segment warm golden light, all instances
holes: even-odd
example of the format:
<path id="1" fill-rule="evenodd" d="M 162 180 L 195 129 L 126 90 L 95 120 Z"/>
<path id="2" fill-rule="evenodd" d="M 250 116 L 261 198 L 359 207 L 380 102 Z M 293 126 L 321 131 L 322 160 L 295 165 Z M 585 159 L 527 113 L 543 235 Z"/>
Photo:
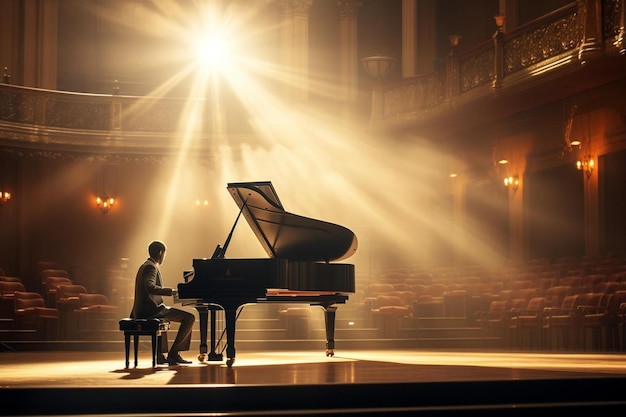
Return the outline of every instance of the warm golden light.
<path id="1" fill-rule="evenodd" d="M 97 205 L 103 213 L 107 213 L 112 207 L 115 203 L 115 199 L 111 197 L 103 197 L 97 196 L 96 199 L 96 203 Z"/>
<path id="2" fill-rule="evenodd" d="M 502 29 L 504 25 L 506 20 L 506 16 L 504 15 L 495 15 L 494 18 L 496 25 L 499 28 L 497 29 Z"/>
<path id="3" fill-rule="evenodd" d="M 425 137 L 412 137 L 402 140 L 373 131 L 359 119 L 354 120 L 337 109 L 337 87 L 326 74 L 315 72 L 305 73 L 293 65 L 294 56 L 281 57 L 276 42 L 285 28 L 259 17 L 275 2 L 188 2 L 162 0 L 141 11 L 144 18 L 139 21 L 124 14 L 129 28 L 155 38 L 156 43 L 176 47 L 159 49 L 156 60 L 145 64 L 156 70 L 173 69 L 155 90 L 131 110 L 139 112 L 153 104 L 155 97 L 171 94 L 187 94 L 175 127 L 177 142 L 172 147 L 173 157 L 156 170 L 154 185 L 143 205 L 159 215 L 145 216 L 145 224 L 139 225 L 132 248 L 144 248 L 144 241 L 156 238 L 177 243 L 171 259 L 163 268 L 172 268 L 172 276 L 179 276 L 177 269 L 194 257 L 209 256 L 217 243 L 223 243 L 237 214 L 237 208 L 224 188 L 228 182 L 271 180 L 287 212 L 342 225 L 352 230 L 359 239 L 359 251 L 350 260 L 367 268 L 392 263 L 430 264 L 438 257 L 448 257 L 451 250 L 461 252 L 467 260 L 491 262 L 500 256 L 483 234 L 456 228 L 446 210 L 432 208 L 451 205 L 449 194 L 442 195 L 441 190 L 449 186 L 450 164 L 459 164 Z M 250 228 L 240 223 L 229 246 L 229 256 L 250 258 L 266 256 Z M 373 77 L 382 78 L 393 70 L 394 60 L 387 56 L 377 56 L 366 61 Z M 296 102 L 290 94 L 295 89 L 314 91 L 319 100 Z M 211 215 L 201 219 L 192 218 L 198 207 L 210 207 Z M 198 155 L 199 148 L 210 148 L 210 155 Z"/>
<path id="4" fill-rule="evenodd" d="M 197 201 L 196 199 L 195 205 L 199 207 L 208 207 L 209 205 L 209 201 L 207 200 L 202 200 L 202 201 L 198 199 Z"/>
<path id="5" fill-rule="evenodd" d="M 197 67 L 204 70 L 212 70 L 225 71 L 232 65 L 236 55 L 234 48 L 234 44 L 223 34 L 212 31 L 202 35 L 192 41 L 192 47 Z"/>
<path id="6" fill-rule="evenodd" d="M 518 175 L 512 175 L 514 176 L 509 176 L 504 178 L 504 185 L 510 188 L 514 191 L 518 190 L 519 184 L 519 179 Z"/>
<path id="7" fill-rule="evenodd" d="M 11 193 L 7 191 L 0 191 L 0 205 L 5 203 L 11 199 Z"/>
<path id="8" fill-rule="evenodd" d="M 588 179 L 590 178 L 593 172 L 595 165 L 595 163 L 593 157 L 589 155 L 586 155 L 582 160 L 578 160 L 576 163 L 577 169 L 583 171 Z"/>
<path id="9" fill-rule="evenodd" d="M 449 35 L 448 37 L 450 44 L 453 48 L 456 48 L 459 44 L 462 36 L 454 34 L 453 35 Z"/>

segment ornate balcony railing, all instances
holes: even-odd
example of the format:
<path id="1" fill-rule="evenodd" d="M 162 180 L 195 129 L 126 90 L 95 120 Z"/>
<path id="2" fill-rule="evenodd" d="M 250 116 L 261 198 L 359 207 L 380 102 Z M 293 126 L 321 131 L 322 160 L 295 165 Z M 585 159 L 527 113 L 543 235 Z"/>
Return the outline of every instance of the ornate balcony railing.
<path id="1" fill-rule="evenodd" d="M 537 78 L 542 76 L 553 77 L 555 72 L 574 69 L 594 60 L 625 54 L 624 35 L 624 0 L 580 0 L 508 33 L 496 31 L 493 38 L 458 56 L 452 54 L 446 62 L 445 71 L 425 76 L 418 76 L 376 87 L 373 91 L 372 122 L 419 121 L 455 108 L 464 103 L 471 103 L 482 98 L 494 97 L 508 89 L 521 89 L 526 84 L 537 84 Z"/>
<path id="2" fill-rule="evenodd" d="M 252 129 L 241 116 L 239 109 L 223 109 L 223 119 L 218 127 L 212 126 L 212 117 L 202 117 L 208 110 L 204 98 L 166 98 L 74 93 L 39 89 L 5 84 L 0 84 L 0 151 L 49 157 L 73 152 L 94 155 L 134 154 L 139 158 L 146 154 L 174 154 L 179 150 L 183 141 L 187 149 L 201 157 L 213 153 L 215 133 L 226 126 L 230 143 L 235 144 L 240 140 L 246 141 Z"/>
<path id="3" fill-rule="evenodd" d="M 490 98 L 507 95 L 515 102 L 516 98 L 511 92 L 524 90 L 528 85 L 542 86 L 564 74 L 572 73 L 592 62 L 604 62 L 616 57 L 623 63 L 626 53 L 624 41 L 625 0 L 579 0 L 506 34 L 497 30 L 493 38 L 460 55 L 451 54 L 446 63 L 445 71 L 409 78 L 375 87 L 373 91 L 371 119 L 373 123 L 417 123 L 438 120 L 465 106 L 476 108 Z M 225 127 L 230 144 L 248 140 L 253 128 L 241 120 L 241 109 L 225 109 L 224 126 L 212 126 L 212 117 L 201 117 L 200 112 L 205 111 L 203 99 L 159 98 L 70 93 L 0 84 L 0 145 L 4 151 L 19 148 L 19 152 L 46 153 L 77 151 L 98 154 L 123 154 L 175 153 L 183 140 L 195 154 L 210 154 L 214 143 L 213 133 Z M 621 78 L 626 66 L 621 64 Z"/>

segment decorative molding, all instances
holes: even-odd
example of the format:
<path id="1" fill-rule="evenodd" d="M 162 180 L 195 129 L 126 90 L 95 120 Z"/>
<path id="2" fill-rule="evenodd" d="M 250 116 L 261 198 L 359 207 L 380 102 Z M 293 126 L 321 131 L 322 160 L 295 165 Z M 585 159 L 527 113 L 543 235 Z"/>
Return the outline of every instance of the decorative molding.
<path id="1" fill-rule="evenodd" d="M 577 10 L 573 9 L 566 15 L 544 23 L 506 39 L 504 46 L 504 70 L 505 76 L 558 56 L 566 52 L 575 51 L 581 46 L 584 30 L 584 22 Z"/>

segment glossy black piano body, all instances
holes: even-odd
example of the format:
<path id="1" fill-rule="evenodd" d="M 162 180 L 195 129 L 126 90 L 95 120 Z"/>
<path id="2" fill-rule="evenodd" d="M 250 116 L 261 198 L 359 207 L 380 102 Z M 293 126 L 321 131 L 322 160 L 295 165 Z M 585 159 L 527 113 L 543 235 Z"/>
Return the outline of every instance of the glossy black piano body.
<path id="1" fill-rule="evenodd" d="M 227 364 L 231 367 L 235 357 L 235 329 L 237 313 L 241 306 L 252 303 L 305 303 L 322 307 L 325 313 L 327 346 L 327 355 L 334 354 L 334 329 L 336 305 L 346 303 L 349 294 L 355 291 L 355 265 L 330 262 L 345 258 L 353 254 L 357 246 L 357 239 L 350 230 L 338 225 L 288 213 L 283 208 L 270 182 L 230 183 L 227 188 L 250 226 L 268 254 L 269 258 L 231 259 L 224 256 L 233 231 L 222 248 L 218 246 L 212 258 L 193 259 L 193 273 L 178 285 L 178 301 L 195 307 L 199 313 L 201 339 L 199 359 L 222 360 L 221 354 L 216 352 L 215 307 L 225 310 L 225 320 Z M 211 352 L 207 348 L 207 328 L 209 324 L 209 312 L 211 329 Z"/>

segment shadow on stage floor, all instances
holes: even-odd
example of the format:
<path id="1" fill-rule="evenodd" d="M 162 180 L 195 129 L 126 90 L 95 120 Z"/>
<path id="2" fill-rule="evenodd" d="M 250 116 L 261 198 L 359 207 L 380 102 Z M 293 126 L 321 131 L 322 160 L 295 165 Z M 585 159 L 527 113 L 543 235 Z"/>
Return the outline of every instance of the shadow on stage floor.
<path id="1" fill-rule="evenodd" d="M 604 412 L 626 409 L 623 389 L 626 385 L 626 354 L 602 354 L 389 350 L 356 350 L 338 353 L 333 357 L 326 357 L 323 352 L 301 351 L 238 352 L 237 360 L 231 369 L 222 362 L 197 362 L 184 366 L 159 366 L 152 369 L 148 352 L 140 352 L 138 367 L 125 368 L 123 354 L 115 352 L 0 352 L 3 365 L 0 369 L 2 414 L 9 415 L 217 415 L 247 416 L 276 415 L 482 415 L 520 415 L 538 411 L 564 411 L 587 408 Z"/>

